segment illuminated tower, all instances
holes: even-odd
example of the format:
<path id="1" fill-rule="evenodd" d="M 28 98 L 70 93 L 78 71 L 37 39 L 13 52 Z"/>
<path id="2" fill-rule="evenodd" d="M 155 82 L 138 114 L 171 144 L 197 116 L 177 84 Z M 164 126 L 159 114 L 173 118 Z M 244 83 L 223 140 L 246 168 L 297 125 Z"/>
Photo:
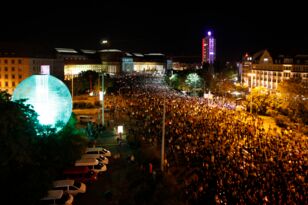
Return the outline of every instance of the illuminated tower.
<path id="1" fill-rule="evenodd" d="M 202 63 L 209 63 L 211 65 L 213 64 L 216 58 L 216 40 L 213 36 L 211 31 L 208 31 L 207 34 L 207 36 L 202 39 Z"/>

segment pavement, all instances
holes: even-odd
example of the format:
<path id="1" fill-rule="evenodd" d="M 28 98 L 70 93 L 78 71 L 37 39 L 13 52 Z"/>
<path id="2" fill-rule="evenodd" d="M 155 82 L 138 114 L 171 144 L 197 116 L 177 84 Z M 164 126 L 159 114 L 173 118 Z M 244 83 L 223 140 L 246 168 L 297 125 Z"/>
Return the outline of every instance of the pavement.
<path id="1" fill-rule="evenodd" d="M 100 174 L 98 181 L 94 182 L 93 184 L 87 185 L 87 193 L 75 196 L 74 205 L 104 204 L 108 205 L 121 204 L 129 205 L 142 204 L 166 204 L 170 205 L 174 204 L 179 205 L 184 204 L 179 196 L 179 191 L 177 188 L 175 180 L 171 173 L 162 175 L 159 170 L 159 160 L 155 159 L 159 156 L 159 149 L 155 146 L 148 144 L 143 144 L 139 149 L 133 149 L 128 145 L 125 139 L 121 145 L 117 144 L 116 136 L 109 133 L 113 131 L 111 128 L 108 135 L 100 136 L 97 141 L 112 153 L 112 157 L 109 157 L 109 163 L 107 166 L 107 171 Z M 133 153 L 136 160 L 131 161 L 130 158 Z M 152 173 L 150 173 L 149 164 L 152 163 Z"/>

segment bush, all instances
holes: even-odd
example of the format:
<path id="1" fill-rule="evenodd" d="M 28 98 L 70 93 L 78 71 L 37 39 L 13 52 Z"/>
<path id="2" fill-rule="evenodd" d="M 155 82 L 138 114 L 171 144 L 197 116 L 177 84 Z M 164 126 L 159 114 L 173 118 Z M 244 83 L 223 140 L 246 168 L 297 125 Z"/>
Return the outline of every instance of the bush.
<path id="1" fill-rule="evenodd" d="M 288 127 L 290 122 L 289 118 L 283 115 L 278 115 L 275 117 L 275 121 L 277 125 L 278 126 L 283 128 L 287 128 Z"/>
<path id="2" fill-rule="evenodd" d="M 266 111 L 265 115 L 275 117 L 278 113 L 279 112 L 273 109 L 269 108 L 266 110 Z"/>
<path id="3" fill-rule="evenodd" d="M 305 127 L 301 128 L 301 130 L 303 133 L 304 134 L 308 136 L 308 126 L 303 126 Z"/>

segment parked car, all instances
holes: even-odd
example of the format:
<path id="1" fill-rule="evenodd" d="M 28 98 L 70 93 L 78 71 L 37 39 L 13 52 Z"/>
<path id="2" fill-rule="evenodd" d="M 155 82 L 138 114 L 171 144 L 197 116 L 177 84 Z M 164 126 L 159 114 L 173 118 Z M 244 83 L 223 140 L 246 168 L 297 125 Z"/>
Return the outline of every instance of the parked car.
<path id="1" fill-rule="evenodd" d="M 100 154 L 83 154 L 81 157 L 81 159 L 87 159 L 92 158 L 96 159 L 100 162 L 104 164 L 108 164 L 109 162 L 108 158 Z"/>
<path id="2" fill-rule="evenodd" d="M 100 147 L 87 147 L 85 153 L 88 154 L 100 154 L 107 157 L 111 157 L 111 152 L 108 150 L 104 148 Z"/>
<path id="3" fill-rule="evenodd" d="M 64 177 L 67 179 L 73 179 L 76 181 L 88 184 L 89 183 L 93 183 L 91 182 L 97 181 L 97 173 L 91 170 L 88 167 L 82 166 L 78 167 L 72 167 L 64 170 L 63 173 Z"/>
<path id="4" fill-rule="evenodd" d="M 40 199 L 40 204 L 58 205 L 72 205 L 74 199 L 73 195 L 63 191 L 64 190 L 49 190 L 46 196 Z"/>
<path id="5" fill-rule="evenodd" d="M 102 163 L 100 163 L 97 159 L 91 158 L 89 159 L 81 159 L 76 161 L 75 164 L 76 167 L 81 166 L 90 168 L 91 170 L 97 173 L 107 171 L 107 166 Z"/>
<path id="6" fill-rule="evenodd" d="M 86 191 L 86 185 L 84 183 L 78 182 L 74 180 L 57 180 L 53 182 L 53 189 L 56 190 L 62 190 L 68 192 L 69 194 L 76 195 L 79 193 L 85 193 Z"/>

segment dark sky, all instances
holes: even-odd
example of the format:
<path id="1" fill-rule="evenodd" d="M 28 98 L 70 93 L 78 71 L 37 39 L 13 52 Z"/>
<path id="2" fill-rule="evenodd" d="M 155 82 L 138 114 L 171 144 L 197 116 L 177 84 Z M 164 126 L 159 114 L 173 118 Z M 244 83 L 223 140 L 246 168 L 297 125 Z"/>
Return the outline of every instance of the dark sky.
<path id="1" fill-rule="evenodd" d="M 58 47 L 93 48 L 98 48 L 98 43 L 101 38 L 108 38 L 111 47 L 134 52 L 160 52 L 171 55 L 182 55 L 201 56 L 201 38 L 211 28 L 217 40 L 217 54 L 219 59 L 240 59 L 242 54 L 247 51 L 252 52 L 267 48 L 287 53 L 291 51 L 299 53 L 308 53 L 308 36 L 306 30 L 308 22 L 305 6 L 292 1 L 285 3 L 279 2 L 275 5 L 269 1 L 249 1 L 238 3 L 228 3 L 222 1 L 214 3 L 210 1 L 201 0 L 161 1 L 162 0 L 135 2 L 131 1 L 101 0 L 87 0 L 80 2 L 79 1 L 39 1 L 42 3 L 11 3 L 1 8 L 7 8 L 0 12 L 1 22 L 0 41 L 29 42 L 36 42 Z"/>

